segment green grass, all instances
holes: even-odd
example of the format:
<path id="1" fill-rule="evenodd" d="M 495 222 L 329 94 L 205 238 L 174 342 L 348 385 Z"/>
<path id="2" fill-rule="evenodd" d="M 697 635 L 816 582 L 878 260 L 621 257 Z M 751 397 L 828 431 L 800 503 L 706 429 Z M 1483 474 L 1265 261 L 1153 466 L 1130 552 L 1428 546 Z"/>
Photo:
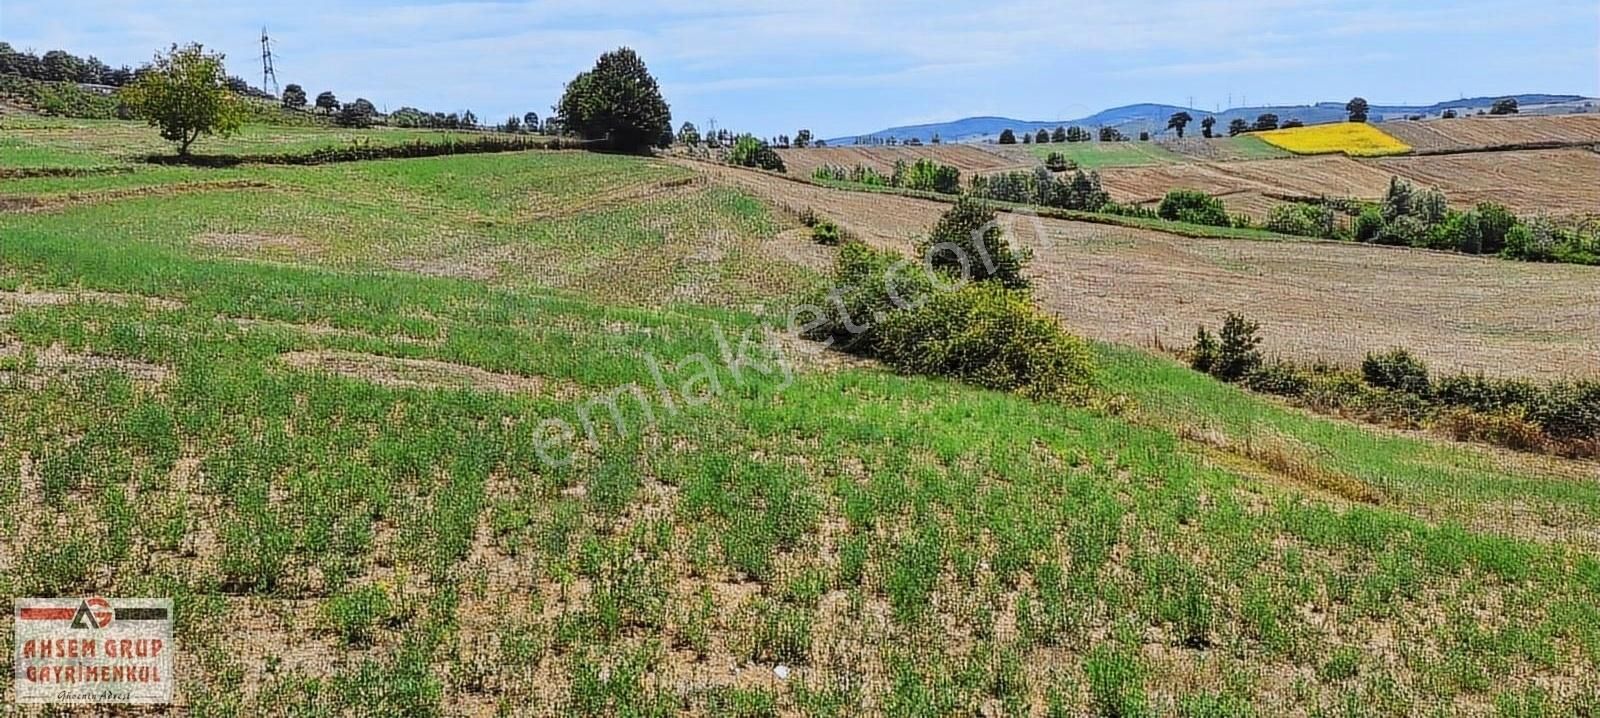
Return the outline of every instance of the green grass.
<path id="1" fill-rule="evenodd" d="M 0 121 L 4 136 L 0 143 L 0 167 L 79 166 L 83 163 L 105 165 L 132 163 L 152 154 L 174 154 L 174 144 L 161 139 L 156 129 L 138 121 L 73 119 L 24 116 Z M 271 124 L 246 124 L 234 135 L 227 137 L 202 137 L 193 147 L 194 152 L 202 154 L 246 154 L 295 152 L 360 143 L 379 145 L 401 144 L 418 140 L 437 141 L 470 137 L 475 133 L 439 130 L 395 128 L 350 129 L 324 126 L 295 126 Z"/>
<path id="2" fill-rule="evenodd" d="M 1027 147 L 1040 160 L 1046 159 L 1052 152 L 1058 152 L 1085 170 L 1119 167 L 1144 166 L 1186 161 L 1183 157 L 1153 142 L 1102 142 L 1032 144 Z"/>
<path id="3" fill-rule="evenodd" d="M 0 289 L 117 292 L 180 301 L 165 308 L 129 300 L 0 305 L 0 344 L 30 352 L 0 364 L 0 474 L 24 479 L 0 484 L 0 546 L 0 588 L 7 595 L 170 595 L 177 599 L 181 691 L 195 713 L 444 715 L 524 706 L 553 713 L 629 715 L 941 715 L 1003 710 L 1071 715 L 1426 715 L 1462 705 L 1562 714 L 1594 708 L 1600 659 L 1600 565 L 1591 536 L 1600 507 L 1595 483 L 1480 449 L 1382 433 L 1288 409 L 1132 349 L 1099 348 L 1105 390 L 1128 397 L 1125 412 L 1063 407 L 865 367 L 734 373 L 721 363 L 722 337 L 753 330 L 820 277 L 773 250 L 786 220 L 739 192 L 698 186 L 648 200 L 626 190 L 681 179 L 687 170 L 645 159 L 570 153 L 520 153 L 229 171 L 268 186 L 84 201 L 43 212 L 0 215 Z M 440 362 L 544 382 L 527 393 L 391 386 L 285 364 L 289 352 L 337 352 Z M 584 402 L 632 384 L 656 388 L 658 375 L 705 402 L 622 406 L 623 429 L 604 419 L 564 466 L 541 460 L 546 419 L 581 423 Z M 485 280 L 392 270 L 396 262 L 489 257 L 501 273 Z M 299 237 L 296 248 L 220 247 L 195 240 L 211 232 Z M 1375 504 L 1344 498 L 1345 480 L 1373 487 Z M 36 361 L 54 348 L 87 364 Z M 155 383 L 126 368 L 147 365 L 167 372 Z"/>
<path id="4" fill-rule="evenodd" d="M 1228 153 L 1241 159 L 1272 159 L 1290 157 L 1294 155 L 1247 133 L 1239 136 L 1214 138 L 1208 141 L 1221 144 Z"/>

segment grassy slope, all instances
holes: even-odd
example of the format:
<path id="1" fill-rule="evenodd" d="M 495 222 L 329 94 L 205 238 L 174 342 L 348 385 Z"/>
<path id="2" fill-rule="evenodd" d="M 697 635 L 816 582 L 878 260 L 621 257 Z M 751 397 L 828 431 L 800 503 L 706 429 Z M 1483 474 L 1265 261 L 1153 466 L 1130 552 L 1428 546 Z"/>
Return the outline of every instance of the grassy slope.
<path id="1" fill-rule="evenodd" d="M 0 483 L 0 541 L 29 542 L 31 519 L 58 511 L 66 538 L 6 559 L 0 590 L 13 594 L 178 595 L 181 645 L 195 663 L 178 677 L 189 702 L 222 715 L 353 706 L 388 713 L 490 712 L 496 703 L 567 706 L 573 712 L 693 709 L 716 715 L 762 715 L 769 706 L 806 714 L 939 715 L 980 705 L 1062 707 L 1067 713 L 1187 709 L 1191 715 L 1445 714 L 1593 703 L 1600 653 L 1600 568 L 1582 537 L 1495 523 L 1505 509 L 1534 524 L 1594 526 L 1600 490 L 1467 448 L 1389 436 L 1283 409 L 1137 351 L 1103 348 L 1106 385 L 1137 404 L 1126 417 L 1028 403 L 1014 397 L 860 368 L 779 377 L 721 374 L 723 393 L 642 433 L 608 430 L 568 468 L 541 465 L 530 437 L 544 417 L 575 418 L 572 397 L 394 389 L 281 367 L 276 356 L 291 350 L 338 350 L 434 359 L 544 379 L 584 395 L 651 379 L 646 354 L 671 368 L 697 354 L 718 355 L 713 326 L 730 333 L 757 325 L 747 299 L 779 300 L 818 279 L 795 266 L 777 281 L 740 272 L 781 226 L 758 205 L 716 189 L 637 208 L 583 207 L 584 197 L 669 176 L 674 168 L 622 157 L 514 154 L 260 171 L 272 190 L 148 197 L 0 218 L 0 288 L 86 288 L 181 299 L 176 310 L 105 304 L 0 308 L 0 338 L 170 367 L 173 377 L 154 389 L 105 373 L 59 375 L 41 391 L 0 390 L 0 476 L 32 467 L 28 481 Z M 431 257 L 462 243 L 545 260 L 493 283 L 368 272 L 403 254 Z M 662 290 L 683 268 L 651 259 L 699 233 L 738 238 L 707 275 L 724 291 L 680 296 Z M 316 249 L 273 258 L 325 267 L 255 262 L 191 244 L 197 232 L 297 232 Z M 285 665 L 238 696 L 228 675 L 281 655 Z M 1350 502 L 1330 472 L 1375 489 L 1377 505 Z M 532 216 L 547 193 L 576 216 Z M 1278 438 L 1271 453 L 1240 448 L 1266 429 Z M 4 359 L 0 370 L 49 376 L 26 360 Z M 771 678 L 776 663 L 795 669 L 787 682 Z"/>
<path id="2" fill-rule="evenodd" d="M 1046 158 L 1053 152 L 1059 152 L 1086 170 L 1125 166 L 1142 166 L 1180 162 L 1185 161 L 1183 157 L 1155 143 L 1149 142 L 1082 142 L 1068 143 L 1033 144 L 1028 146 L 1031 152 L 1041 160 Z"/>

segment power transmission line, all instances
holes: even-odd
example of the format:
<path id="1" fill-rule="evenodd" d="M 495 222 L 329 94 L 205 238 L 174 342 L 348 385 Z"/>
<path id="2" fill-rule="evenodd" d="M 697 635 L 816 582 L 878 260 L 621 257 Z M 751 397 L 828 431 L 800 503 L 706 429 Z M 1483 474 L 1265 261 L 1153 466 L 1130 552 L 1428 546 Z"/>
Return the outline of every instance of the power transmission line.
<path id="1" fill-rule="evenodd" d="M 270 38 L 264 25 L 261 36 L 263 77 L 262 82 L 262 90 L 267 91 L 276 96 L 280 93 L 274 66 Z"/>

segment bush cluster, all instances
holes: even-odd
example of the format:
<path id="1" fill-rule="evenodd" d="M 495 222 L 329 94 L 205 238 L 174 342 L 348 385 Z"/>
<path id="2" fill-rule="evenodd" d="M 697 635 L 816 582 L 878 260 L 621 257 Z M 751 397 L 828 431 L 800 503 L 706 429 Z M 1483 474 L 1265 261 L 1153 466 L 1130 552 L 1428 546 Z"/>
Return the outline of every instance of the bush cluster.
<path id="1" fill-rule="evenodd" d="M 1080 211 L 1098 212 L 1111 203 L 1109 195 L 1102 187 L 1099 174 L 1092 172 L 1075 171 L 1070 177 L 1056 175 L 1047 168 L 1038 168 L 1031 172 L 1021 171 L 974 176 L 969 183 L 968 194 L 975 198 Z"/>
<path id="2" fill-rule="evenodd" d="M 1264 361 L 1259 350 L 1258 324 L 1231 313 L 1216 335 L 1201 326 L 1187 355 L 1192 367 L 1226 381 L 1239 383 L 1254 391 L 1285 397 L 1312 410 L 1342 414 L 1403 428 L 1430 427 L 1453 438 L 1490 443 L 1522 451 L 1545 451 L 1576 456 L 1600 456 L 1600 380 L 1561 381 L 1541 386 L 1526 381 L 1462 374 L 1432 379 L 1425 363 L 1401 347 L 1367 355 L 1357 372 L 1322 363 L 1304 366 L 1282 361 Z"/>
<path id="3" fill-rule="evenodd" d="M 1159 205 L 1157 212 L 1159 217 L 1166 220 L 1213 226 L 1227 227 L 1232 226 L 1232 220 L 1221 201 L 1204 192 L 1193 190 L 1178 189 L 1168 192 Z"/>
<path id="4" fill-rule="evenodd" d="M 832 292 L 814 299 L 809 306 L 821 313 L 802 333 L 812 340 L 830 340 L 839 349 L 878 358 L 903 373 L 948 377 L 988 388 L 1017 392 L 1034 399 L 1081 400 L 1089 395 L 1095 371 L 1092 353 L 1083 341 L 1066 333 L 1055 319 L 1035 308 L 1020 274 L 1023 258 L 1007 249 L 994 223 L 994 210 L 965 198 L 944 215 L 921 245 L 925 252 L 948 242 L 975 258 L 964 276 L 956 260 L 940 261 L 938 252 L 930 253 L 926 268 L 890 251 L 875 250 L 858 241 L 843 241 L 837 258 Z M 980 250 L 999 260 L 991 266 L 975 259 Z"/>
<path id="5" fill-rule="evenodd" d="M 740 166 L 753 167 L 776 172 L 787 172 L 783 159 L 764 141 L 748 134 L 739 136 L 735 141 L 729 156 L 729 163 Z"/>
<path id="6" fill-rule="evenodd" d="M 960 170 L 952 166 L 942 164 L 927 158 L 921 158 L 909 164 L 902 160 L 896 162 L 890 175 L 884 175 L 871 167 L 858 164 L 851 168 L 835 165 L 822 165 L 813 170 L 813 178 L 824 181 L 850 182 L 872 186 L 901 188 L 945 194 L 960 194 Z"/>
<path id="7" fill-rule="evenodd" d="M 1482 202 L 1469 211 L 1451 210 L 1442 193 L 1431 189 L 1417 190 L 1404 180 L 1393 177 L 1383 200 L 1378 206 L 1362 209 L 1352 224 L 1351 236 L 1356 241 L 1497 256 L 1522 261 L 1600 264 L 1600 233 L 1583 227 L 1563 227 L 1543 217 L 1521 221 L 1505 207 L 1491 202 Z"/>

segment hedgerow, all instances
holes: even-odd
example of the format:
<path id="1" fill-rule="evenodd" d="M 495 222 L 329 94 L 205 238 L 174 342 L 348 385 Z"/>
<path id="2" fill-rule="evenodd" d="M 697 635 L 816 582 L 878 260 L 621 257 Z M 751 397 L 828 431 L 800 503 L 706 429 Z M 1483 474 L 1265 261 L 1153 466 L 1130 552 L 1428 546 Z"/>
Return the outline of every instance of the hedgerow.
<path id="1" fill-rule="evenodd" d="M 1402 347 L 1367 355 L 1358 372 L 1322 363 L 1306 366 L 1284 361 L 1261 362 L 1257 324 L 1230 313 L 1217 336 L 1202 326 L 1187 353 L 1192 368 L 1258 392 L 1285 397 L 1306 408 L 1403 428 L 1430 428 L 1456 439 L 1490 443 L 1520 451 L 1539 451 L 1572 456 L 1600 456 L 1600 380 L 1560 381 L 1541 386 L 1523 380 L 1488 378 L 1481 374 L 1447 376 L 1432 381 L 1426 364 Z"/>

